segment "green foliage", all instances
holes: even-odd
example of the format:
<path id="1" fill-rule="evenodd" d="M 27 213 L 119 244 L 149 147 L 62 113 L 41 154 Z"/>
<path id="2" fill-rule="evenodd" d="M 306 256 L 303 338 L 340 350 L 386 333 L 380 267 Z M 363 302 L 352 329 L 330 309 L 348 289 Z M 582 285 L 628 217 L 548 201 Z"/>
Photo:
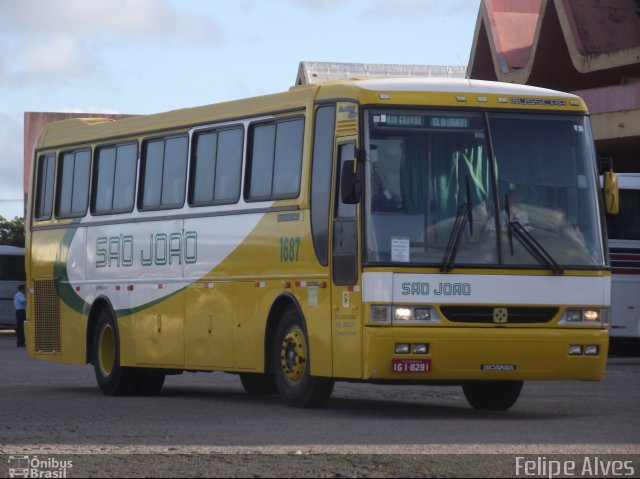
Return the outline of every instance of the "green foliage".
<path id="1" fill-rule="evenodd" d="M 0 215 L 0 245 L 10 245 L 24 248 L 25 244 L 25 233 L 24 218 L 15 217 L 13 220 L 9 220 Z"/>

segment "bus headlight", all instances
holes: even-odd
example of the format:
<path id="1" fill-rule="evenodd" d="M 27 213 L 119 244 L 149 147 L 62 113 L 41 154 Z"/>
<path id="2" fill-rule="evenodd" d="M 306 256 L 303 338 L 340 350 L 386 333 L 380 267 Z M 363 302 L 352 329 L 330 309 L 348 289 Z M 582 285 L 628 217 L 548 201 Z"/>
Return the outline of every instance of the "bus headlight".
<path id="1" fill-rule="evenodd" d="M 413 344 L 413 354 L 428 354 L 429 350 L 429 348 L 428 344 L 424 344 L 423 343 L 419 344 Z"/>
<path id="2" fill-rule="evenodd" d="M 397 321 L 410 321 L 412 318 L 412 310 L 411 308 L 403 307 L 395 307 L 394 310 L 394 319 Z"/>
<path id="3" fill-rule="evenodd" d="M 583 346 L 581 345 L 570 345 L 568 351 L 569 355 L 573 356 L 582 355 L 583 353 Z"/>
<path id="4" fill-rule="evenodd" d="M 440 324 L 441 320 L 436 309 L 430 306 L 418 306 L 404 305 L 400 306 L 394 305 L 371 305 L 370 310 L 370 322 L 375 324 L 415 325 Z"/>
<path id="5" fill-rule="evenodd" d="M 396 306 L 392 309 L 394 310 L 393 319 L 394 323 L 401 324 L 423 324 L 431 322 L 436 322 L 437 317 L 434 317 L 432 308 L 427 306 Z"/>
<path id="6" fill-rule="evenodd" d="M 585 310 L 583 313 L 583 320 L 586 322 L 600 322 L 600 311 L 594 310 Z"/>
<path id="7" fill-rule="evenodd" d="M 569 355 L 574 356 L 586 355 L 587 356 L 598 356 L 600 352 L 599 345 L 570 345 L 568 351 Z"/>
<path id="8" fill-rule="evenodd" d="M 385 305 L 372 305 L 370 312 L 370 321 L 373 323 L 387 324 L 391 324 L 391 306 Z"/>
<path id="9" fill-rule="evenodd" d="M 597 345 L 586 345 L 584 350 L 584 354 L 588 356 L 595 356 L 599 355 L 599 346 Z"/>
<path id="10" fill-rule="evenodd" d="M 582 322 L 582 311 L 580 310 L 567 310 L 566 314 L 565 319 L 568 322 Z"/>
<path id="11" fill-rule="evenodd" d="M 598 309 L 569 309 L 565 311 L 560 322 L 562 324 L 602 324 L 606 317 L 606 312 Z"/>

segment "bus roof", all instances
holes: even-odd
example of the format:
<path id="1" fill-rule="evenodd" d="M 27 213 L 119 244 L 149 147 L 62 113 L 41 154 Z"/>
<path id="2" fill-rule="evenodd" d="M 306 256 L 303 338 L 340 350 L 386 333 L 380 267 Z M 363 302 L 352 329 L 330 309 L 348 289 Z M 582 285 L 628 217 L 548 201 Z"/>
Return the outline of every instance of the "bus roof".
<path id="1" fill-rule="evenodd" d="M 571 111 L 587 112 L 584 102 L 574 95 L 562 92 L 535 87 L 477 80 L 446 78 L 414 78 L 356 79 L 294 86 L 285 92 L 197 107 L 180 109 L 167 112 L 115 120 L 98 118 L 65 120 L 48 124 L 36 142 L 35 148 L 41 150 L 46 148 L 63 147 L 96 141 L 105 142 L 120 138 L 164 132 L 196 126 L 273 114 L 275 112 L 290 112 L 312 106 L 315 101 L 347 101 L 351 100 L 365 104 L 381 103 L 380 95 L 387 93 L 394 96 L 386 103 L 393 104 L 414 104 L 421 99 L 431 106 L 460 106 L 458 95 L 479 95 L 465 100 L 464 106 L 473 107 L 526 108 L 559 110 L 558 104 L 552 105 L 543 102 L 552 97 L 564 100 L 560 109 L 568 102 L 572 103 Z M 526 97 L 539 102 L 513 105 L 493 99 L 494 104 L 487 104 L 482 95 Z M 426 101 L 424 93 L 432 93 Z"/>
<path id="2" fill-rule="evenodd" d="M 427 91 L 440 92 L 450 92 L 478 94 L 517 95 L 572 98 L 579 99 L 576 95 L 554 90 L 526 85 L 471 79 L 449 78 L 391 78 L 387 79 L 366 79 L 348 82 L 354 86 L 368 90 L 385 91 L 404 91 L 423 92 Z"/>

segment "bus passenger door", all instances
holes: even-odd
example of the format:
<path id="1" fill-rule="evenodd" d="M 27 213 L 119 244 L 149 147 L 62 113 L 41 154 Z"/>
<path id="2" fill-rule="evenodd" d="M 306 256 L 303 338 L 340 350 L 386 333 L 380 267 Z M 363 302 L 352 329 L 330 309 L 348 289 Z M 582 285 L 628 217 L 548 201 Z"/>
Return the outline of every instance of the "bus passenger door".
<path id="1" fill-rule="evenodd" d="M 332 251 L 332 301 L 333 365 L 334 376 L 342 378 L 360 378 L 362 374 L 362 300 L 360 284 L 358 242 L 359 243 L 357 205 L 343 203 L 341 199 L 340 178 L 343 162 L 355 159 L 356 145 L 355 138 L 339 138 L 336 145 L 337 159 L 334 187 L 334 205 Z"/>

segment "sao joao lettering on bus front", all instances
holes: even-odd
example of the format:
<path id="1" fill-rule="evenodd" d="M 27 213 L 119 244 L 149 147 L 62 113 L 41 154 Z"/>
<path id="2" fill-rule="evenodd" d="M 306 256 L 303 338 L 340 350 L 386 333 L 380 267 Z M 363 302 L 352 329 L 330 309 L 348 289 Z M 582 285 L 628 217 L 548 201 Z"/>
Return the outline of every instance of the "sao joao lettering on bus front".
<path id="1" fill-rule="evenodd" d="M 470 296 L 472 291 L 472 287 L 470 283 L 466 283 L 440 282 L 432 284 L 428 282 L 403 282 L 401 285 L 401 294 L 404 296 L 412 296 L 416 295 L 423 296 Z"/>

